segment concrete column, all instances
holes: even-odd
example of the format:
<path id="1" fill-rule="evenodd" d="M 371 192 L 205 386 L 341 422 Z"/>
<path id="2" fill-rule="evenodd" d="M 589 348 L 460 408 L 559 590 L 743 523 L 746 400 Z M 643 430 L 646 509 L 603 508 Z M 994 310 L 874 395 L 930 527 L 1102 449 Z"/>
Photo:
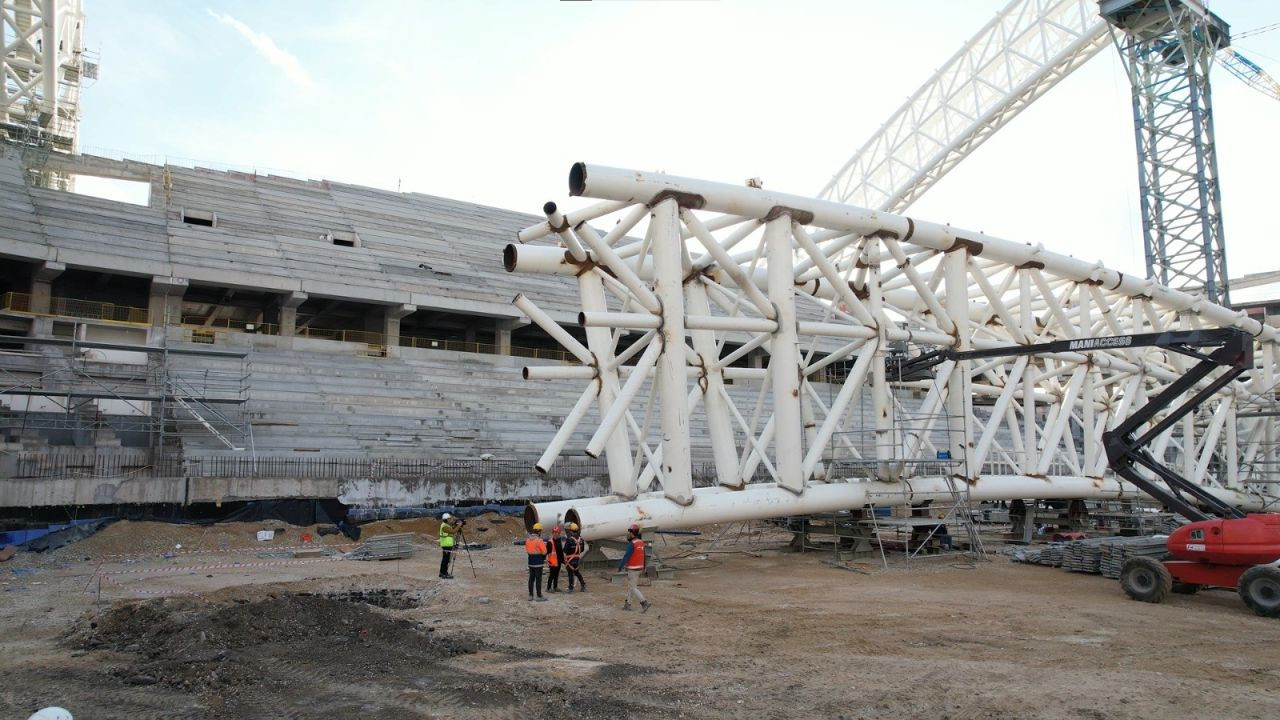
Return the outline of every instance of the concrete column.
<path id="1" fill-rule="evenodd" d="M 65 263 L 47 261 L 36 266 L 33 272 L 31 282 L 30 301 L 29 312 L 45 315 L 51 312 L 52 281 L 66 269 Z"/>
<path id="2" fill-rule="evenodd" d="M 150 288 L 148 307 L 148 322 L 153 330 L 160 329 L 162 333 L 164 327 L 170 324 L 171 320 L 180 319 L 181 305 L 181 299 L 188 287 L 188 279 L 160 276 L 153 276 Z"/>
<path id="3" fill-rule="evenodd" d="M 496 319 L 494 322 L 494 336 L 498 354 L 507 356 L 511 355 L 511 343 L 513 330 L 524 325 L 525 321 L 514 319 Z"/>
<path id="4" fill-rule="evenodd" d="M 400 320 L 418 310 L 417 305 L 409 304 L 402 304 L 387 307 L 384 314 L 383 332 L 384 336 L 384 342 L 388 355 L 393 354 L 398 351 L 400 332 Z"/>
<path id="5" fill-rule="evenodd" d="M 309 298 L 307 293 L 299 291 L 294 291 L 289 294 L 281 296 L 280 301 L 278 331 L 280 336 L 287 337 L 293 337 L 296 332 L 297 308 Z"/>

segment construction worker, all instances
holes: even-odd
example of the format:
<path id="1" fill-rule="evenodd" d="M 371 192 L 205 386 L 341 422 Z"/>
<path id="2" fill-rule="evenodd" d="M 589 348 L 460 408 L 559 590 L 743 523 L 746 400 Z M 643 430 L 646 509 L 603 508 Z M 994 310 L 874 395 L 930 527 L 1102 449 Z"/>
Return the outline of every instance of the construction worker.
<path id="1" fill-rule="evenodd" d="M 549 570 L 546 591 L 559 593 L 558 580 L 561 566 L 563 566 L 565 561 L 564 546 L 562 536 L 562 528 L 559 524 L 552 528 L 552 539 L 549 545 L 547 558 Z"/>
<path id="2" fill-rule="evenodd" d="M 645 599 L 638 586 L 639 577 L 645 567 L 645 544 L 642 539 L 640 529 L 637 524 L 631 524 L 628 529 L 628 542 L 627 549 L 619 564 L 619 571 L 625 570 L 628 576 L 627 583 L 627 594 L 624 601 L 623 610 L 632 610 L 631 599 L 633 595 L 639 600 L 642 613 L 647 612 L 651 604 Z"/>
<path id="3" fill-rule="evenodd" d="M 568 533 L 563 543 L 566 570 L 568 577 L 568 593 L 574 592 L 574 581 L 576 577 L 580 584 L 582 593 L 586 591 L 585 581 L 580 571 L 581 556 L 586 551 L 586 543 L 581 537 L 578 524 L 570 522 L 567 526 Z"/>
<path id="4" fill-rule="evenodd" d="M 529 576 L 528 583 L 529 600 L 534 602 L 536 590 L 536 601 L 542 601 L 547 599 L 543 597 L 541 584 L 543 567 L 548 553 L 547 545 L 541 535 L 542 527 L 541 523 L 534 523 L 528 536 L 525 541 L 525 547 L 527 555 Z"/>
<path id="5" fill-rule="evenodd" d="M 454 579 L 450 571 L 456 544 L 455 534 L 459 532 L 465 523 L 461 518 L 457 518 L 446 512 L 442 515 L 438 535 L 438 539 L 442 554 L 439 577 L 443 579 Z"/>

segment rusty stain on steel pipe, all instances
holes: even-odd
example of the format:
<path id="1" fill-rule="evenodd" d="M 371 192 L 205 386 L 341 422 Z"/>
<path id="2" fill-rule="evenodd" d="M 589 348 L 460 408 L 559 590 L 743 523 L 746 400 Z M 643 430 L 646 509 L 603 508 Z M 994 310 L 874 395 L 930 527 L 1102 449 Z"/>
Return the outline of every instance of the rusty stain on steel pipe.
<path id="1" fill-rule="evenodd" d="M 664 190 L 653 197 L 646 205 L 651 208 L 668 199 L 674 199 L 679 207 L 694 210 L 702 209 L 706 203 L 704 196 L 693 193 L 671 190 Z"/>
<path id="2" fill-rule="evenodd" d="M 808 225 L 812 223 L 814 219 L 814 213 L 810 211 L 791 208 L 784 206 L 773 206 L 765 215 L 761 221 L 768 222 L 783 216 L 784 215 L 788 216 L 794 221 L 802 225 Z"/>
<path id="3" fill-rule="evenodd" d="M 982 252 L 985 246 L 981 242 L 964 238 L 957 237 L 951 246 L 944 251 L 948 253 L 961 249 L 966 249 L 971 256 L 978 257 Z"/>

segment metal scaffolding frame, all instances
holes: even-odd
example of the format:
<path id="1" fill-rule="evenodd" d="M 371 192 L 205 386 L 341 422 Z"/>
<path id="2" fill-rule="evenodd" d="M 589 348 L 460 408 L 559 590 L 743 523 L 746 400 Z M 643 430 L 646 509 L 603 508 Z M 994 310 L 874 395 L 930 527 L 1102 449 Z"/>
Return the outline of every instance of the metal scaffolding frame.
<path id="1" fill-rule="evenodd" d="M 247 400 L 250 375 L 248 353 L 217 350 L 179 349 L 56 338 L 0 336 L 0 374 L 0 430 L 9 440 L 47 442 L 43 437 L 51 431 L 70 432 L 73 445 L 110 446 L 111 435 L 128 432 L 146 435 L 152 462 L 158 463 L 171 456 L 181 456 L 183 439 L 211 435 L 232 450 L 252 449 L 252 427 L 243 407 Z M 221 368 L 183 366 L 182 359 L 199 357 L 223 360 Z"/>

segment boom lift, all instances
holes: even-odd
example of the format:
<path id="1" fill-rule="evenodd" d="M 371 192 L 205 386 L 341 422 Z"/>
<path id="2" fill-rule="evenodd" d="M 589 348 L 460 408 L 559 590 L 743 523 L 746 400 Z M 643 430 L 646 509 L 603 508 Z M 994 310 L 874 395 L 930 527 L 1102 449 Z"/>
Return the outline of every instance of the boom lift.
<path id="1" fill-rule="evenodd" d="M 1007 356 L 1090 351 L 1136 347 L 1158 347 L 1196 359 L 1198 363 L 1113 429 L 1102 434 L 1110 468 L 1118 475 L 1192 522 L 1172 532 L 1166 544 L 1170 558 L 1162 562 L 1149 557 L 1132 557 L 1122 567 L 1121 586 L 1132 599 L 1160 603 L 1170 591 L 1191 595 L 1202 587 L 1235 587 L 1245 605 L 1261 616 L 1280 617 L 1280 513 L 1247 514 L 1185 478 L 1155 458 L 1147 447 L 1154 439 L 1253 366 L 1253 341 L 1244 331 L 1228 328 L 1098 337 L 966 351 L 939 350 L 919 356 L 909 363 L 914 370 L 948 360 L 971 360 Z M 1227 371 L 1172 409 L 1181 396 L 1221 367 Z M 1147 469 L 1161 481 L 1150 480 L 1139 468 Z M 1142 426 L 1168 411 L 1143 432 Z M 1199 348 L 1214 348 L 1207 354 Z"/>

